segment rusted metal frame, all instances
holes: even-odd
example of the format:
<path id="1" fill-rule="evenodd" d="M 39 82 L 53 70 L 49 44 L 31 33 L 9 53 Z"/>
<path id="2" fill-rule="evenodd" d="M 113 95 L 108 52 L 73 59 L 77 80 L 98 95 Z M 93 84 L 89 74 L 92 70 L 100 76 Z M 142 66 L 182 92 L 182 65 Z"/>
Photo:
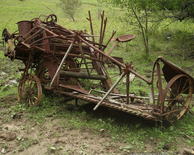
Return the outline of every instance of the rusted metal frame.
<path id="1" fill-rule="evenodd" d="M 104 20 L 104 10 L 103 13 L 101 15 L 101 22 L 100 35 L 99 44 L 99 48 L 101 51 L 102 39 L 103 33 L 102 35 L 103 31 L 102 33 L 103 29 L 102 31 L 103 27 L 104 22 L 103 24 Z"/>
<path id="2" fill-rule="evenodd" d="M 158 110 L 158 108 L 156 104 L 156 101 L 159 102 L 158 99 L 159 101 L 159 97 L 157 98 L 154 97 L 154 86 L 153 85 L 154 75 L 155 77 L 154 72 L 155 68 L 157 63 L 158 63 L 160 59 L 158 58 L 154 63 L 152 71 L 152 76 L 150 81 L 149 82 L 151 85 L 151 91 L 153 102 L 153 108 L 152 112 L 154 113 L 154 110 Z"/>
<path id="3" fill-rule="evenodd" d="M 89 40 L 88 39 L 88 38 L 85 39 L 86 38 L 84 38 L 87 42 L 91 44 L 96 47 L 95 45 L 100 46 L 98 45 L 100 44 Z M 101 46 L 105 48 L 106 48 L 106 46 L 102 44 Z M 79 37 L 85 37 L 83 36 L 79 35 L 81 36 Z M 94 44 L 94 45 L 93 45 L 93 44 Z"/>
<path id="4" fill-rule="evenodd" d="M 158 58 L 154 63 L 152 71 L 152 76 L 150 81 L 148 81 L 150 85 L 151 83 L 153 85 L 154 76 L 154 72 L 156 65 L 160 60 L 161 58 L 159 56 Z M 155 100 L 154 103 L 155 105 Z"/>
<path id="5" fill-rule="evenodd" d="M 50 45 L 54 45 L 58 47 L 68 47 L 69 46 L 69 42 L 64 41 L 64 39 L 61 39 L 61 40 L 58 37 L 57 40 L 58 42 L 56 42 L 56 40 L 54 40 L 54 41 L 52 40 L 52 42 L 50 43 Z M 82 48 L 88 48 L 88 46 L 85 45 L 82 45 Z M 75 47 L 80 47 L 77 45 L 76 44 L 74 45 L 74 49 Z M 69 39 L 66 40 L 69 41 Z M 51 38 L 52 39 L 52 38 Z M 55 39 L 55 38 L 54 38 Z M 60 40 L 60 41 L 59 40 Z M 54 42 L 55 41 L 55 42 Z"/>
<path id="6" fill-rule="evenodd" d="M 106 99 L 105 103 L 106 102 L 107 102 L 111 104 L 117 105 L 121 107 L 123 107 L 123 103 L 119 102 L 118 101 L 107 98 Z M 90 95 L 88 95 L 89 98 L 93 98 L 99 100 L 103 99 L 102 98 L 102 97 Z"/>
<path id="7" fill-rule="evenodd" d="M 21 82 L 25 79 L 26 79 L 27 73 L 28 75 L 28 70 L 31 63 L 32 53 L 33 52 L 30 52 L 26 63 L 25 66 L 24 72 L 22 77 Z"/>
<path id="8" fill-rule="evenodd" d="M 56 25 L 61 28 L 67 31 L 72 34 L 74 34 L 74 32 L 66 28 L 55 22 Z"/>
<path id="9" fill-rule="evenodd" d="M 125 74 L 125 72 L 123 72 L 117 80 L 108 91 L 103 97 L 101 100 L 102 101 L 99 101 L 97 105 L 92 109 L 95 110 L 96 110 L 105 99 L 111 92 L 121 80 L 124 76 Z"/>
<path id="10" fill-rule="evenodd" d="M 148 99 L 152 99 L 153 103 L 153 107 L 155 108 L 155 101 L 157 100 L 154 95 L 154 90 L 153 83 L 152 83 L 151 88 L 151 90 L 150 94 L 151 92 L 151 97 Z"/>
<path id="11" fill-rule="evenodd" d="M 103 45 L 104 36 L 106 28 L 107 18 L 104 20 L 104 25 L 102 35 L 101 42 L 101 46 L 100 48 L 103 52 L 102 43 Z M 100 59 L 104 60 L 103 59 L 103 56 L 102 54 Z"/>
<path id="12" fill-rule="evenodd" d="M 103 50 L 104 52 L 104 50 L 108 45 L 112 39 L 116 32 L 117 31 L 113 31 L 112 34 L 112 35 L 104 47 Z"/>
<path id="13" fill-rule="evenodd" d="M 61 36 L 47 36 L 47 37 L 39 39 L 35 41 L 31 44 L 28 45 L 31 46 L 32 46 L 38 42 L 49 39 L 58 38 L 67 39 Z M 67 40 L 69 40 L 68 38 Z"/>
<path id="14" fill-rule="evenodd" d="M 104 70 L 104 66 L 99 62 L 96 62 L 94 63 L 95 67 L 96 71 L 97 69 L 98 74 L 103 74 L 107 76 L 107 72 L 108 71 Z M 100 51 L 99 49 L 95 47 L 96 48 L 93 48 L 94 46 L 90 44 L 86 41 L 80 36 L 78 36 L 78 38 L 88 45 L 89 45 L 90 48 L 92 48 L 92 50 L 97 49 Z M 100 57 L 96 55 L 97 59 L 98 58 Z M 105 53 L 101 51 L 104 55 Z M 100 71 L 99 69 L 100 67 Z"/>
<path id="15" fill-rule="evenodd" d="M 86 79 L 101 80 L 105 80 L 108 78 L 102 75 L 89 75 L 86 73 L 82 73 L 70 71 L 61 71 L 60 74 L 60 76 L 65 77 L 81 78 Z"/>
<path id="16" fill-rule="evenodd" d="M 109 57 L 115 47 L 119 42 L 120 41 L 116 41 L 111 48 L 107 55 L 109 55 Z"/>
<path id="17" fill-rule="evenodd" d="M 168 65 L 181 71 L 183 75 L 184 74 L 185 74 L 189 76 L 193 79 L 190 75 L 189 75 L 182 69 L 181 68 L 170 61 L 166 60 L 164 57 L 160 56 L 157 58 L 160 59 L 164 64 L 168 64 Z"/>
<path id="18" fill-rule="evenodd" d="M 90 44 L 85 40 L 81 37 L 79 35 L 78 38 L 84 42 L 84 43 L 90 47 L 95 50 L 95 53 L 97 51 L 106 57 L 107 57 L 114 62 L 119 65 L 123 67 L 125 67 L 125 65 L 123 64 L 111 57 L 106 55 L 105 53 L 94 46 Z M 103 85 L 107 87 L 106 88 L 110 89 L 113 84 L 112 83 L 109 77 L 106 81 L 102 81 Z M 99 65 L 95 66 L 96 71 L 97 70 L 98 74 L 101 73 L 102 73 L 102 71 L 97 69 L 100 67 L 102 66 L 97 66 Z M 114 91 L 115 92 L 120 92 L 115 89 L 114 90 Z"/>
<path id="19" fill-rule="evenodd" d="M 140 99 L 149 100 L 149 97 L 142 97 L 136 96 L 132 94 L 129 94 L 129 98 L 134 99 Z M 113 96 L 115 95 L 111 96 L 113 97 L 109 97 L 113 99 L 120 98 L 127 98 L 127 95 L 115 96 L 117 95 Z"/>
<path id="20" fill-rule="evenodd" d="M 36 32 L 29 37 L 24 40 L 23 42 L 27 42 L 28 41 L 38 34 L 38 33 L 42 31 L 42 29 L 38 29 L 40 30 L 36 30 L 38 31 Z M 37 29 L 37 27 L 35 27 L 31 29 L 26 35 L 31 33 L 33 30 Z"/>
<path id="21" fill-rule="evenodd" d="M 155 64 L 157 65 L 157 74 L 158 80 L 159 98 L 157 105 L 159 108 L 160 106 L 160 113 L 162 114 L 164 111 L 164 102 L 162 102 L 164 96 L 163 95 L 162 82 L 160 68 L 160 64 L 159 63 Z"/>
<path id="22" fill-rule="evenodd" d="M 170 87 L 175 81 L 181 77 L 186 77 L 188 76 L 184 74 L 180 74 L 175 76 L 167 83 L 167 84 L 164 90 L 163 96 L 164 94 L 164 96 L 161 101 L 162 102 L 164 103 L 165 99 L 165 97 L 167 94 Z"/>
<path id="23" fill-rule="evenodd" d="M 114 99 L 115 98 L 126 98 L 127 96 L 127 95 L 112 93 L 110 93 L 111 97 L 109 97 Z M 129 94 L 129 96 L 130 98 L 141 99 L 149 100 L 149 97 L 142 97 L 136 96 L 133 94 Z M 98 90 L 92 89 L 88 92 L 91 93 L 93 91 L 101 93 L 106 94 L 106 93 L 107 92 Z"/>
<path id="24" fill-rule="evenodd" d="M 82 46 L 80 41 L 79 43 L 79 47 L 81 54 L 82 58 L 84 61 L 85 65 L 87 69 L 88 76 L 90 76 L 90 75 L 87 63 L 86 64 L 86 60 L 83 52 Z"/>
<path id="25" fill-rule="evenodd" d="M 129 89 L 130 85 L 129 78 L 130 73 L 127 69 L 125 74 L 127 75 L 126 78 L 126 84 L 127 90 L 126 88 L 127 100 L 127 104 L 129 104 Z"/>
<path id="26" fill-rule="evenodd" d="M 37 46 L 34 46 L 34 48 L 44 53 L 44 55 L 47 50 Z"/>
<path id="27" fill-rule="evenodd" d="M 108 58 L 114 62 L 118 65 L 123 66 L 121 67 L 125 67 L 126 66 L 113 58 L 109 56 L 102 51 L 100 50 L 96 47 L 92 45 L 87 41 L 81 37 L 79 36 L 77 37 L 90 47 L 94 49 L 95 51 L 96 53 L 96 51 Z"/>
<path id="28" fill-rule="evenodd" d="M 86 18 L 90 23 L 91 34 L 94 35 L 92 21 L 90 11 L 88 11 L 89 17 L 90 18 Z M 95 45 L 95 39 L 96 38 L 92 37 L 93 45 Z"/>
<path id="29" fill-rule="evenodd" d="M 42 97 L 42 87 L 39 79 L 36 75 L 32 74 L 28 74 L 30 75 L 34 78 L 37 85 L 38 91 L 38 98 L 36 100 L 38 101 L 35 103 L 39 105 L 41 101 Z"/>
<path id="30" fill-rule="evenodd" d="M 162 117 L 170 114 L 171 113 L 177 112 L 182 110 L 186 108 L 184 106 L 183 108 L 174 110 L 161 114 L 162 113 L 152 112 L 154 115 L 157 115 Z"/>
<path id="31" fill-rule="evenodd" d="M 69 35 L 73 34 L 68 31 L 66 31 L 68 30 L 60 27 L 54 26 L 56 27 L 49 27 L 49 29 L 50 29 L 56 32 L 57 33 L 61 34 L 61 32 L 63 32 L 62 35 L 66 34 L 64 35 Z M 55 31 L 55 30 L 56 30 L 57 31 Z"/>
<path id="32" fill-rule="evenodd" d="M 68 49 L 61 62 L 52 80 L 50 84 L 50 88 L 51 87 L 57 76 L 62 66 L 62 65 L 67 57 L 69 52 L 70 52 L 73 46 L 74 42 L 74 40 L 70 45 Z"/>
<path id="33" fill-rule="evenodd" d="M 133 70 L 134 69 L 129 68 L 127 69 L 131 72 L 144 81 L 148 83 L 146 84 L 151 84 L 150 80 L 148 80 Z"/>
<path id="34" fill-rule="evenodd" d="M 54 36 L 58 36 L 58 35 L 54 33 L 45 27 L 42 26 L 38 26 L 43 29 L 50 34 Z"/>
<path id="35" fill-rule="evenodd" d="M 92 57 L 95 58 L 95 55 L 86 49 L 83 51 L 84 54 Z M 82 47 L 83 49 L 83 46 Z"/>
<path id="36" fill-rule="evenodd" d="M 130 104 L 125 106 L 124 105 L 123 103 L 123 107 L 122 107 L 118 105 L 112 104 L 108 102 L 104 102 L 106 101 L 102 102 L 102 106 L 103 106 L 115 109 L 128 113 L 142 117 L 146 119 L 150 119 L 155 121 L 159 121 L 157 117 L 154 116 L 150 113 L 144 113 L 143 110 L 137 108 L 131 107 L 134 106 Z M 69 96 L 82 100 L 94 103 L 98 103 L 99 101 L 99 99 L 91 98 L 87 97 L 87 95 L 83 95 L 78 93 L 79 94 L 74 94 L 67 92 L 56 91 L 57 94 L 62 94 L 68 96 Z"/>
<path id="37" fill-rule="evenodd" d="M 17 56 L 16 59 L 23 60 L 28 60 L 28 59 L 23 57 Z"/>
<path id="38" fill-rule="evenodd" d="M 78 82 L 77 85 L 70 85 L 66 84 L 68 85 L 59 84 L 59 86 L 64 88 L 72 90 L 83 93 L 84 94 L 88 94 L 88 92 L 84 90 L 81 86 L 81 84 L 80 86 Z"/>
<path id="39" fill-rule="evenodd" d="M 99 65 L 101 61 L 94 61 L 93 60 L 92 65 L 96 70 L 99 75 L 103 75 L 104 74 L 100 65 Z M 95 56 L 94 51 L 94 49 L 93 48 L 89 46 L 90 51 L 92 55 L 90 55 L 90 57 L 94 58 L 98 58 L 96 59 L 101 60 L 97 57 L 99 56 Z M 110 87 L 108 83 L 107 84 L 107 80 L 103 80 L 101 81 L 104 86 L 105 86 L 107 87 L 105 88 Z"/>
<path id="40" fill-rule="evenodd" d="M 106 76 L 108 75 L 107 71 L 104 66 L 103 63 L 102 63 L 98 61 L 96 62 L 97 64 L 101 69 L 102 73 Z"/>
<path id="41" fill-rule="evenodd" d="M 102 34 L 101 45 L 103 44 L 104 36 L 106 28 L 107 21 L 107 17 L 104 21 L 104 26 Z M 101 49 L 102 51 L 102 46 Z"/>
<path id="42" fill-rule="evenodd" d="M 84 56 L 86 60 L 87 59 L 95 61 L 104 62 L 101 60 L 97 59 L 93 57 Z M 74 57 L 82 58 L 83 57 L 77 54 L 70 53 L 67 55 Z M 63 55 L 67 52 L 60 52 L 59 54 L 59 51 L 54 54 L 59 55 Z"/>
<path id="43" fill-rule="evenodd" d="M 12 39 L 8 39 L 8 42 L 7 40 L 10 50 L 13 51 L 14 51 L 13 42 L 12 44 Z"/>

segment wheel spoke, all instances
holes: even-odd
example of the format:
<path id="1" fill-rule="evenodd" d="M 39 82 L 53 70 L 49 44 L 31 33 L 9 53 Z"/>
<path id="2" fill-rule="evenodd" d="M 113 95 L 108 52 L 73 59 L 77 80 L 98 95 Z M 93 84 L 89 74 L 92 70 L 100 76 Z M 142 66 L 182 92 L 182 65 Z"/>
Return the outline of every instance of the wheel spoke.
<path id="1" fill-rule="evenodd" d="M 178 87 L 177 92 L 179 92 L 182 80 L 182 78 L 180 79 L 179 88 Z"/>
<path id="2" fill-rule="evenodd" d="M 33 105 L 35 106 L 39 105 L 41 101 L 42 95 L 42 89 L 41 84 L 37 76 L 32 74 L 28 74 L 27 76 L 26 74 L 26 79 L 21 80 L 19 85 L 18 92 L 18 100 L 20 101 L 22 99 L 26 100 L 26 101 L 30 107 L 31 106 Z"/>
<path id="3" fill-rule="evenodd" d="M 181 74 L 182 75 L 177 75 L 172 78 L 168 83 L 165 88 L 164 92 L 166 92 L 164 95 L 164 113 L 165 111 L 167 115 L 165 116 L 168 121 L 173 122 L 179 119 L 184 114 L 188 107 L 192 97 L 193 89 L 193 81 L 189 79 L 189 77 L 185 75 Z"/>

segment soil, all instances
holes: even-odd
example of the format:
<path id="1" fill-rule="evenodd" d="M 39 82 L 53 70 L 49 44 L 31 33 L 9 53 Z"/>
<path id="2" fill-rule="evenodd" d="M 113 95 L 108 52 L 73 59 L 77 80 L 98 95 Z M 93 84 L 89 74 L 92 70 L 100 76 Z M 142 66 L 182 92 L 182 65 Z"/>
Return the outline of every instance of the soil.
<path id="1" fill-rule="evenodd" d="M 35 155 L 54 154 L 88 154 L 92 155 L 101 154 L 128 154 L 132 151 L 130 145 L 123 142 L 117 142 L 113 141 L 110 135 L 103 130 L 99 134 L 94 134 L 94 130 L 87 128 L 81 128 L 80 130 L 72 128 L 72 129 L 62 127 L 60 124 L 61 120 L 60 118 L 53 118 L 52 116 L 48 115 L 44 124 L 40 125 L 38 122 L 30 121 L 30 119 L 27 119 L 27 113 L 16 113 L 12 114 L 8 109 L 17 102 L 17 98 L 14 94 L 0 100 L 0 104 L 3 105 L 0 109 L 0 113 L 5 115 L 0 115 L 0 148 L 1 154 L 5 154 L 10 155 L 15 154 L 26 155 L 30 155 L 37 154 Z M 148 152 L 156 152 L 151 144 L 146 145 Z"/>
<path id="2" fill-rule="evenodd" d="M 10 107 L 16 103 L 17 103 L 17 98 L 15 93 L 4 98 L 0 98 L 0 154 L 12 155 L 13 154 L 26 155 L 65 154 L 69 154 L 73 155 L 78 154 L 87 154 L 94 155 L 99 154 L 99 155 L 103 154 L 107 155 L 114 154 L 116 155 L 139 154 L 131 152 L 138 152 L 138 150 L 131 150 L 131 145 L 121 141 L 113 141 L 110 135 L 106 131 L 102 130 L 98 134 L 94 134 L 95 131 L 91 129 L 82 127 L 81 129 L 67 128 L 60 126 L 61 118 L 55 118 L 51 115 L 46 117 L 45 124 L 41 125 L 37 122 L 28 119 L 28 114 L 24 112 L 20 113 L 12 113 Z M 1 79 L 5 79 L 1 86 L 9 85 L 13 85 L 14 83 L 10 84 L 10 80 L 18 81 L 19 79 L 10 78 L 6 79 L 2 76 L 6 75 L 3 73 L 9 74 L 20 73 L 17 69 L 13 67 L 13 70 L 7 69 L 7 67 L 2 68 L 1 64 Z M 174 152 L 169 151 L 172 144 L 165 145 L 163 149 L 164 150 L 163 154 L 183 154 L 183 148 L 192 149 L 192 146 L 187 146 L 183 142 L 183 145 Z M 147 154 L 162 154 L 160 153 L 156 153 L 154 145 L 152 145 L 158 141 L 151 142 L 144 142 L 146 148 Z M 132 116 L 135 122 L 142 123 L 140 119 Z M 145 124 L 149 125 L 149 123 L 143 120 Z M 6 61 L 7 66 L 11 61 Z M 6 87 L 3 87 L 4 91 L 6 91 Z"/>

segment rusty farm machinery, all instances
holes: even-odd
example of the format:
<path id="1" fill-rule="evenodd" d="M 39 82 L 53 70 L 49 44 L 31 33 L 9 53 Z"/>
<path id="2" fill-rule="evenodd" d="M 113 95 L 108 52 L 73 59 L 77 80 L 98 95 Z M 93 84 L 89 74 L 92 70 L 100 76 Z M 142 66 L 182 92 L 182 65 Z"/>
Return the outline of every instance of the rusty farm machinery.
<path id="1" fill-rule="evenodd" d="M 173 122 L 181 118 L 188 109 L 192 99 L 194 79 L 183 70 L 171 62 L 160 56 L 155 60 L 150 81 L 133 70 L 132 62 L 123 64 L 122 58 L 109 56 L 115 47 L 119 42 L 124 42 L 131 41 L 136 35 L 125 35 L 114 38 L 115 30 L 106 44 L 103 43 L 107 20 L 104 16 L 104 12 L 101 16 L 101 27 L 99 37 L 94 34 L 90 11 L 87 20 L 90 22 L 91 34 L 86 33 L 85 31 L 71 30 L 64 27 L 57 23 L 57 17 L 54 13 L 41 20 L 40 16 L 29 21 L 18 21 L 18 29 L 15 33 L 10 33 L 7 28 L 4 29 L 2 35 L 4 50 L 4 55 L 12 60 L 17 59 L 23 61 L 24 65 L 23 73 L 18 88 L 18 101 L 25 99 L 27 104 L 36 106 L 40 105 L 42 97 L 42 89 L 47 90 L 55 94 L 85 101 L 95 103 L 93 110 L 96 110 L 99 106 L 103 106 L 121 111 L 155 121 L 161 121 L 165 120 Z M 130 92 L 130 75 L 132 74 L 147 83 L 151 89 L 149 97 L 137 96 Z M 113 64 L 117 66 L 119 70 L 119 75 L 116 81 L 112 82 L 108 71 L 107 64 Z M 120 93 L 116 87 L 123 77 L 126 77 L 126 85 L 125 83 L 126 94 Z M 101 90 L 92 87 L 88 90 L 85 89 L 88 80 L 98 84 Z M 107 55 L 104 51 L 111 41 L 115 41 Z M 85 83 L 83 80 L 87 79 Z"/>

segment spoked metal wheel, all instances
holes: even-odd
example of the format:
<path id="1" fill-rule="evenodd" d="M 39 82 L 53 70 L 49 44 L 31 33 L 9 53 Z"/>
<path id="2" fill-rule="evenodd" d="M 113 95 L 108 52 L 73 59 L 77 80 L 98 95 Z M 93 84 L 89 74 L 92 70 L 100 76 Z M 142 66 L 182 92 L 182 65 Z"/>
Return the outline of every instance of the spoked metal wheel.
<path id="1" fill-rule="evenodd" d="M 179 75 L 177 75 L 172 78 L 167 84 L 164 90 L 164 111 L 166 114 L 165 116 L 167 121 L 172 122 L 173 122 L 181 118 L 184 114 L 188 108 L 192 98 L 193 88 L 193 82 L 191 78 L 183 74 Z"/>
<path id="2" fill-rule="evenodd" d="M 42 97 L 42 87 L 40 81 L 36 75 L 32 74 L 27 74 L 26 78 L 21 80 L 18 88 L 18 101 L 24 100 L 22 101 L 28 102 L 26 103 L 30 106 L 36 106 L 40 105 L 40 104 Z"/>

